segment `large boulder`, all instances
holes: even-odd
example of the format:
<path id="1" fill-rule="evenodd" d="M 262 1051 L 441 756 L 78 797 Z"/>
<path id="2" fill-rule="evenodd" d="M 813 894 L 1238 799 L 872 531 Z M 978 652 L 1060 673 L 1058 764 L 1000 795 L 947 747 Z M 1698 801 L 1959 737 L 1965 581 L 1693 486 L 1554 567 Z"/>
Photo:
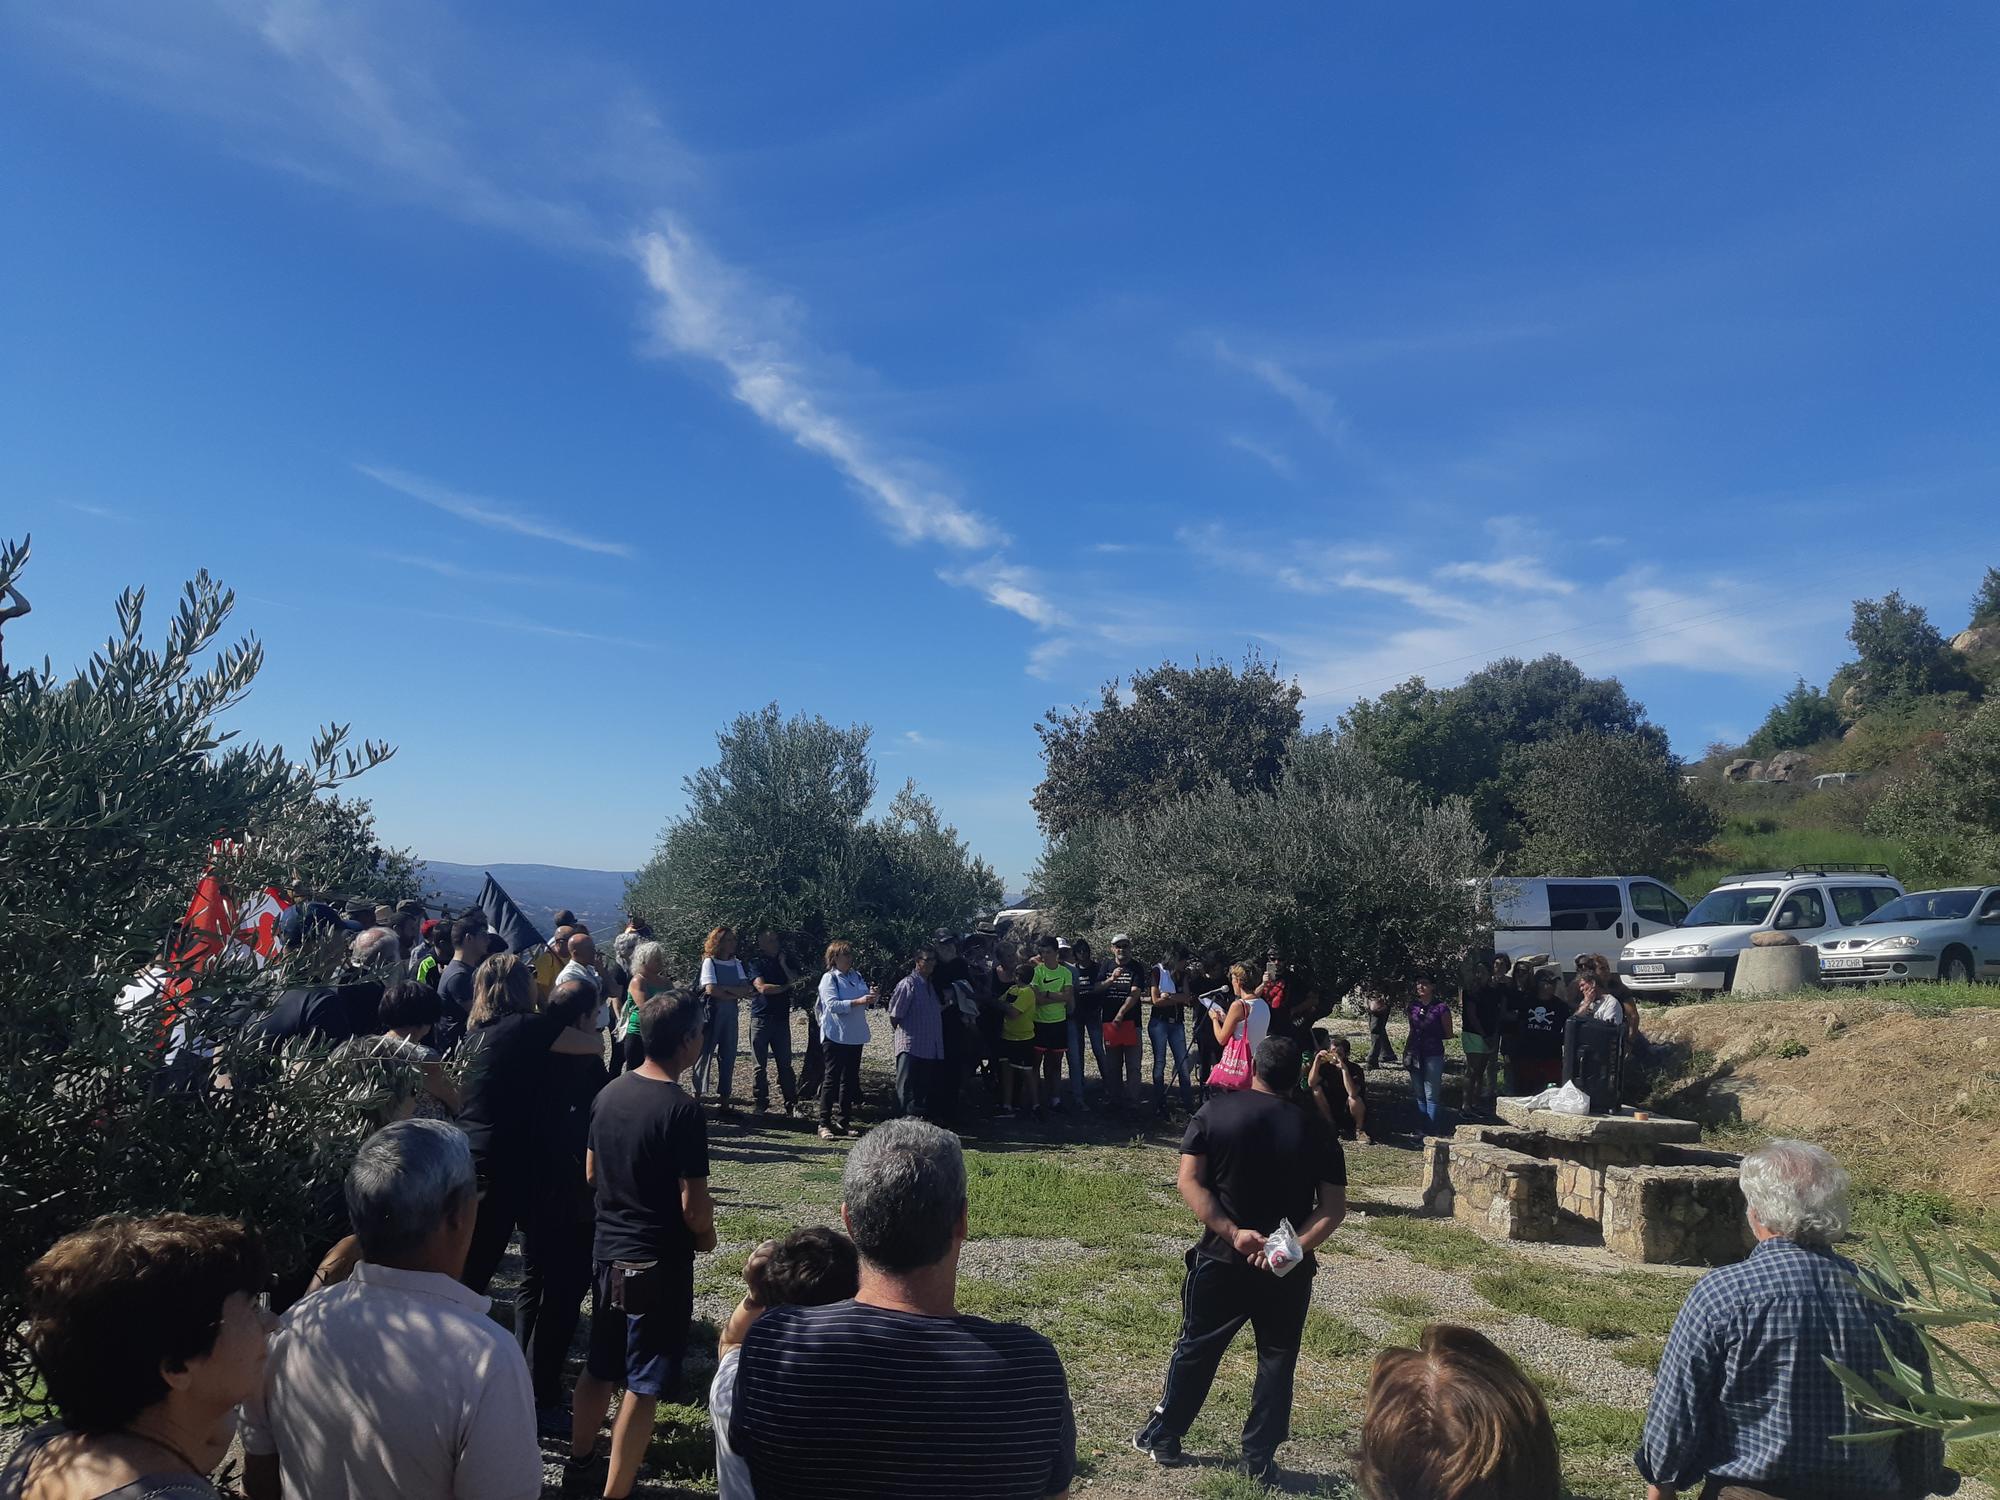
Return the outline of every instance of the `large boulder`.
<path id="1" fill-rule="evenodd" d="M 1802 779 L 1810 763 L 1809 758 L 1800 750 L 1786 750 L 1775 755 L 1765 764 L 1764 779 L 1776 783 L 1789 783 Z"/>
<path id="2" fill-rule="evenodd" d="M 1951 650 L 1962 659 L 1968 671 L 1989 688 L 2000 687 L 2000 623 L 1971 627 L 1955 636 L 1950 643 Z"/>
<path id="3" fill-rule="evenodd" d="M 1763 763 L 1753 758 L 1743 757 L 1731 761 L 1723 768 L 1723 776 L 1731 782 L 1744 782 L 1762 779 Z"/>

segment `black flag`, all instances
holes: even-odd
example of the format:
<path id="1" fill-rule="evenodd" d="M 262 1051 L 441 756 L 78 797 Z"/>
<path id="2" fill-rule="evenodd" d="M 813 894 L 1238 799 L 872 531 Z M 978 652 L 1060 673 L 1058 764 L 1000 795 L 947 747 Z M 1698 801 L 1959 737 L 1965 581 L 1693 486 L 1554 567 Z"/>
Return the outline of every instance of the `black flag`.
<path id="1" fill-rule="evenodd" d="M 518 954 L 546 945 L 544 937 L 522 910 L 489 873 L 485 878 L 475 905 L 487 918 L 491 931 L 502 939 L 508 951 Z"/>

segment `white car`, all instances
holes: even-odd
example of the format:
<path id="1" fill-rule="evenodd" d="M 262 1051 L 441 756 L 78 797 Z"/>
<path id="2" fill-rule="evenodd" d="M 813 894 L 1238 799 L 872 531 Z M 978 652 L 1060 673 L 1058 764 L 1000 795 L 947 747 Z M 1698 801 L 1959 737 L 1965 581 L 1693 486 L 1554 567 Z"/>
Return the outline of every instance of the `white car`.
<path id="1" fill-rule="evenodd" d="M 1950 888 L 1913 893 L 1878 908 L 1856 925 L 1827 933 L 1818 942 L 1822 980 L 1830 984 L 1938 979 L 1959 984 L 1977 979 L 2000 980 L 2000 886 Z"/>
<path id="2" fill-rule="evenodd" d="M 1790 932 L 1809 945 L 1830 928 L 1852 926 L 1903 894 L 1903 887 L 1881 866 L 1830 864 L 1734 875 L 1711 890 L 1675 929 L 1628 943 L 1619 955 L 1618 972 L 1633 991 L 1728 990 L 1732 985 L 1738 956 L 1761 930 Z"/>
<path id="3" fill-rule="evenodd" d="M 1595 877 L 1495 877 L 1489 883 L 1494 953 L 1511 958 L 1546 955 L 1568 973 L 1581 954 L 1603 950 L 1646 934 L 1672 928 L 1689 913 L 1689 905 L 1677 892 L 1655 877 L 1618 875 Z"/>

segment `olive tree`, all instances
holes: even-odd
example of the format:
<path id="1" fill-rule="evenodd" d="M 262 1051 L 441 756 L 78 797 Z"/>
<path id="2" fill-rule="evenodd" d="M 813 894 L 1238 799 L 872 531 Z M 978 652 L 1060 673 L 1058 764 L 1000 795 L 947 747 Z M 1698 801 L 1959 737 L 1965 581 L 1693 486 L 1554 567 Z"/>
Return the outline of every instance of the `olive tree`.
<path id="1" fill-rule="evenodd" d="M 241 891 L 280 877 L 316 881 L 353 851 L 329 849 L 315 804 L 324 793 L 388 758 L 388 747 L 370 743 L 350 752 L 340 726 L 320 733 L 305 764 L 220 728 L 217 718 L 244 698 L 263 661 L 254 641 L 217 647 L 233 598 L 204 574 L 188 586 L 157 650 L 144 641 L 142 593 L 119 598 L 116 632 L 79 672 L 65 678 L 46 664 L 0 677 L 0 1101 L 0 1404 L 20 1408 L 32 1387 L 19 1336 L 22 1269 L 55 1239 L 104 1212 L 180 1209 L 242 1217 L 268 1238 L 279 1266 L 297 1267 L 322 1250 L 326 1199 L 367 1123 L 338 1071 L 307 1055 L 281 1071 L 237 1039 L 231 1019 L 255 1014 L 294 969 L 204 968 L 187 998 L 132 985 L 135 974 L 182 951 L 176 930 L 205 871 Z M 0 594 L 27 564 L 26 547 L 0 544 Z M 177 1015 L 207 1039 L 199 1046 L 173 1028 Z"/>
<path id="2" fill-rule="evenodd" d="M 809 964 L 832 937 L 845 938 L 873 972 L 902 957 L 938 927 L 956 927 L 1001 898 L 1000 882 L 988 864 L 974 857 L 914 784 L 907 785 L 876 820 L 866 816 L 877 790 L 867 725 L 839 727 L 811 714 L 784 718 L 775 704 L 739 716 L 718 735 L 718 759 L 685 779 L 686 809 L 667 824 L 653 858 L 635 875 L 627 894 L 627 908 L 646 917 L 682 963 L 692 965 L 707 930 L 720 924 L 751 933 L 768 927 L 790 935 Z"/>
<path id="3" fill-rule="evenodd" d="M 1176 945 L 1248 958 L 1275 947 L 1337 994 L 1365 981 L 1399 978 L 1415 966 L 1451 966 L 1475 945 L 1479 920 L 1471 882 L 1491 872 L 1482 835 L 1464 798 L 1433 803 L 1356 748 L 1321 734 L 1297 738 L 1286 752 L 1284 772 L 1269 790 L 1240 791 L 1220 783 L 1137 814 L 1093 823 L 1082 845 L 1074 838 L 1050 852 L 1040 878 L 1066 925 L 1129 930 L 1154 952 Z"/>

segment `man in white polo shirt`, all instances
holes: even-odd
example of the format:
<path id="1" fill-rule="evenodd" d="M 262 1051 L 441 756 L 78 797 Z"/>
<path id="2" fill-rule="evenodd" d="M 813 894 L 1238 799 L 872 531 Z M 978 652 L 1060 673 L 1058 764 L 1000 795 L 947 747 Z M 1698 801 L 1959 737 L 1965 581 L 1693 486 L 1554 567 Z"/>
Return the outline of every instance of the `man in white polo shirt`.
<path id="1" fill-rule="evenodd" d="M 467 1137 L 446 1121 L 410 1119 L 390 1125 L 364 1143 L 345 1181 L 346 1204 L 364 1258 L 345 1282 L 314 1293 L 288 1311 L 271 1343 L 262 1398 L 244 1411 L 245 1488 L 252 1500 L 290 1496 L 414 1500 L 540 1500 L 542 1473 L 529 1371 L 516 1340 L 486 1316 L 490 1301 L 459 1283 L 477 1214 L 476 1185 Z"/>

